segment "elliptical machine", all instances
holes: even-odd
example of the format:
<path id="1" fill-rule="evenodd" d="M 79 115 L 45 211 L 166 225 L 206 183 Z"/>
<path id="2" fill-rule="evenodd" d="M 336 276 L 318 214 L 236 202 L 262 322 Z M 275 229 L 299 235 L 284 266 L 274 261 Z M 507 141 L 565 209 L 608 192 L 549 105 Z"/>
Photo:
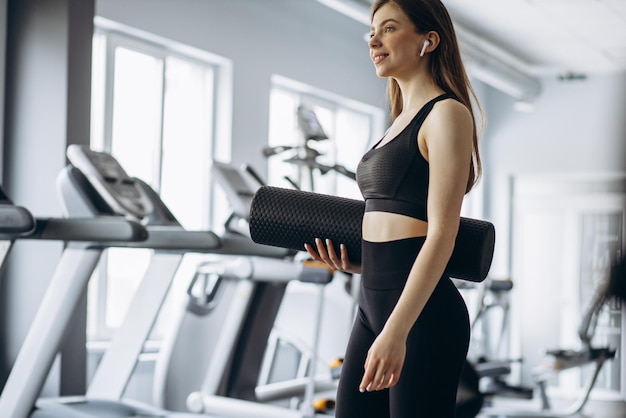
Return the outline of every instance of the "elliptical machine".
<path id="1" fill-rule="evenodd" d="M 304 169 L 308 179 L 311 191 L 315 191 L 314 183 L 314 175 L 316 171 L 323 175 L 334 171 L 352 180 L 356 180 L 356 174 L 341 164 L 326 165 L 317 160 L 324 155 L 312 146 L 311 143 L 329 139 L 313 110 L 305 106 L 300 105 L 297 110 L 297 115 L 298 125 L 303 135 L 304 143 L 298 146 L 284 145 L 263 148 L 262 153 L 267 158 L 287 153 L 289 156 L 283 160 L 286 163 L 295 165 L 300 168 Z M 283 178 L 294 188 L 300 190 L 302 187 L 301 182 L 287 176 Z"/>
<path id="2" fill-rule="evenodd" d="M 580 416 L 589 399 L 592 390 L 605 363 L 615 358 L 617 350 L 609 345 L 599 346 L 592 342 L 598 319 L 601 313 L 612 301 L 624 299 L 624 295 L 620 295 L 616 290 L 620 287 L 625 288 L 626 277 L 622 266 L 616 264 L 605 272 L 595 285 L 592 296 L 585 309 L 578 328 L 578 334 L 581 344 L 581 349 L 565 349 L 561 348 L 547 350 L 546 355 L 551 361 L 536 367 L 533 371 L 533 379 L 535 386 L 535 393 L 538 397 L 538 402 L 531 402 L 528 407 L 500 405 L 495 402 L 484 407 L 481 411 L 481 416 L 490 417 L 523 417 L 560 418 Z M 548 381 L 563 371 L 575 368 L 589 368 L 590 372 L 588 376 L 582 393 L 565 407 L 554 407 L 547 391 Z"/>

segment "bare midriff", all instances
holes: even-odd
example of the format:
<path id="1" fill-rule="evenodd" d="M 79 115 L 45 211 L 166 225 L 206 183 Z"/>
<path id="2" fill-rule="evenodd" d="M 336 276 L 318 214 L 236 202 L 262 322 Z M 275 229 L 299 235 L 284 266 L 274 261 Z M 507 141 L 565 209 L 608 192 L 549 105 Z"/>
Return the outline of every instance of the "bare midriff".
<path id="1" fill-rule="evenodd" d="M 396 240 L 415 237 L 422 237 L 427 235 L 428 223 L 418 219 L 403 215 L 393 213 L 377 211 L 372 211 L 364 213 L 362 228 L 362 236 L 365 241 L 374 242 L 383 242 Z"/>

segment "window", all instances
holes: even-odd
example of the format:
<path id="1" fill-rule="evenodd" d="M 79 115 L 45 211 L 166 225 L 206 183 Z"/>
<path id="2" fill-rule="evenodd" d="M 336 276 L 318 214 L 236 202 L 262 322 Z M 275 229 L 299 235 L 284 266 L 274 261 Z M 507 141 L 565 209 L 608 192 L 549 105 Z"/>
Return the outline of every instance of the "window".
<path id="1" fill-rule="evenodd" d="M 268 184 L 284 187 L 298 187 L 302 189 L 352 198 L 360 198 L 360 193 L 354 180 L 334 170 L 323 173 L 318 168 L 311 171 L 306 167 L 285 161 L 293 157 L 303 157 L 302 149 L 305 145 L 320 155 L 314 161 L 332 167 L 339 165 L 354 173 L 362 155 L 370 145 L 382 135 L 383 111 L 377 108 L 350 100 L 333 94 L 318 90 L 280 76 L 274 76 L 270 99 L 270 122 L 268 148 L 282 147 L 296 147 L 268 157 Z M 304 106 L 314 112 L 328 139 L 307 141 L 299 127 L 297 115 L 299 106 Z M 287 176 L 295 185 L 286 182 Z"/>
<path id="2" fill-rule="evenodd" d="M 209 168 L 213 158 L 220 158 L 230 144 L 229 135 L 223 133 L 220 121 L 231 116 L 217 113 L 217 109 L 228 111 L 226 107 L 215 104 L 223 94 L 231 94 L 216 87 L 230 85 L 230 63 L 222 58 L 111 23 L 105 20 L 97 20 L 93 47 L 91 148 L 112 153 L 130 175 L 141 179 L 155 189 L 185 229 L 207 229 L 213 226 L 211 196 L 213 192 Z M 150 251 L 138 249 L 111 249 L 106 252 L 90 285 L 88 330 L 90 339 L 107 339 L 123 319 L 129 302 L 150 261 Z"/>

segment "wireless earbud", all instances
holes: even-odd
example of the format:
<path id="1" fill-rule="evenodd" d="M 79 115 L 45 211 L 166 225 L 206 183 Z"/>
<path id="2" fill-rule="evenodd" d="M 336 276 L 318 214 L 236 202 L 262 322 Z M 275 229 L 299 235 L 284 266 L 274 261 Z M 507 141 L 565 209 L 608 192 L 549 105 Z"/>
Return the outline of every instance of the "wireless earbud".
<path id="1" fill-rule="evenodd" d="M 419 55 L 421 56 L 419 57 L 423 57 L 425 53 L 426 49 L 430 44 L 430 42 L 429 40 L 425 40 L 423 46 L 423 47 Z"/>

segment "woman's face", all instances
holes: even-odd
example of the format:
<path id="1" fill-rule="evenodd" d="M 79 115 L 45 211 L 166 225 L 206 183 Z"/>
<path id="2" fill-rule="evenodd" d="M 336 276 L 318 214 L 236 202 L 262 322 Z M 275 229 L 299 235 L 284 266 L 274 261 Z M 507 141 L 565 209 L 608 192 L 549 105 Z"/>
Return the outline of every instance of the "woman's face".
<path id="1" fill-rule="evenodd" d="M 419 54 L 426 36 L 418 34 L 414 25 L 403 11 L 394 4 L 386 3 L 373 16 L 369 42 L 370 56 L 374 64 L 378 77 L 405 77 L 415 72 L 418 67 L 417 64 L 421 58 Z"/>

